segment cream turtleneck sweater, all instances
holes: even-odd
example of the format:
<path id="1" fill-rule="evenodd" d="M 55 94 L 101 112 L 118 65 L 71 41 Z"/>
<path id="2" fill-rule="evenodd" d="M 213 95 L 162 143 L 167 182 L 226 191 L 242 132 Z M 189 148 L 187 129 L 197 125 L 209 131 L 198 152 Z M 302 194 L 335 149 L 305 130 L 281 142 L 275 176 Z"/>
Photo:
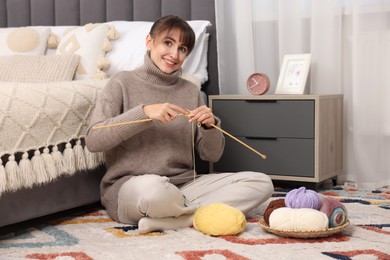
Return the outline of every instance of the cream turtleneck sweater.
<path id="1" fill-rule="evenodd" d="M 166 74 L 157 68 L 146 54 L 144 65 L 133 71 L 126 71 L 118 73 L 109 80 L 98 101 L 92 116 L 89 130 L 86 137 L 86 145 L 91 152 L 105 152 L 107 171 L 101 182 L 101 199 L 110 216 L 117 221 L 117 200 L 119 190 L 122 184 L 133 176 L 148 174 L 167 176 L 174 185 L 183 184 L 193 179 L 192 132 L 192 127 L 187 118 L 180 116 L 173 121 L 166 123 L 155 121 L 145 122 L 95 130 L 91 130 L 91 127 L 137 120 L 147 118 L 143 110 L 144 105 L 160 103 L 170 103 L 178 105 L 186 109 L 192 110 L 204 104 L 199 91 L 194 84 L 180 77 L 181 71 L 179 70 L 171 74 Z M 224 138 L 222 133 L 215 129 L 206 129 L 202 127 L 195 127 L 195 149 L 203 160 L 216 162 L 222 154 L 224 146 Z"/>

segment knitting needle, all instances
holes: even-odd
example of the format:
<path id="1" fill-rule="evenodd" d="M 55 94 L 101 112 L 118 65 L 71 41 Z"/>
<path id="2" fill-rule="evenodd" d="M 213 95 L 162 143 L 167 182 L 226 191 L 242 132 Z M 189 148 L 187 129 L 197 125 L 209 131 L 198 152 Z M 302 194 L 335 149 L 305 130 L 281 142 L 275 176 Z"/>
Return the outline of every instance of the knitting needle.
<path id="1" fill-rule="evenodd" d="M 154 120 L 150 118 L 146 118 L 148 119 L 144 119 L 132 121 L 117 123 L 116 124 L 104 125 L 93 127 L 92 126 L 92 130 L 100 129 L 104 128 L 108 128 L 118 126 L 132 124 L 145 122 Z"/>
<path id="2" fill-rule="evenodd" d="M 232 135 L 225 131 L 219 127 L 213 124 L 210 123 L 206 125 L 209 125 L 220 131 L 234 140 L 238 142 L 244 146 L 258 155 L 263 159 L 266 159 L 267 157 L 256 150 L 250 146 L 246 144 Z M 188 116 L 192 115 L 191 114 L 191 111 L 187 109 L 188 113 L 189 113 Z"/>
<path id="3" fill-rule="evenodd" d="M 261 159 L 266 159 L 267 157 L 256 150 L 250 146 L 246 144 L 232 135 L 215 125 L 213 124 L 207 124 L 217 129 L 226 135 L 230 137 L 234 140 L 238 142 L 255 153 L 261 157 L 263 158 Z"/>
<path id="4" fill-rule="evenodd" d="M 266 159 L 267 157 L 256 150 L 235 137 L 217 126 L 213 124 L 207 124 L 209 125 L 220 131 L 234 140 L 238 142 L 261 157 L 262 159 Z M 119 123 L 94 127 L 91 129 L 93 130 L 118 126 L 132 124 L 146 122 L 148 121 L 152 121 L 154 119 L 148 118 L 146 119 L 144 119 L 131 121 Z M 179 114 L 179 116 L 184 116 L 188 117 L 191 115 L 189 114 Z"/>
<path id="5" fill-rule="evenodd" d="M 132 124 L 146 122 L 154 120 L 150 118 L 146 118 L 148 119 L 143 119 L 131 121 L 123 122 L 114 124 L 98 126 L 92 128 L 92 130 L 100 129 L 104 128 L 108 128 L 118 126 Z M 186 116 L 186 117 L 189 115 L 183 114 L 178 114 L 178 116 Z"/>

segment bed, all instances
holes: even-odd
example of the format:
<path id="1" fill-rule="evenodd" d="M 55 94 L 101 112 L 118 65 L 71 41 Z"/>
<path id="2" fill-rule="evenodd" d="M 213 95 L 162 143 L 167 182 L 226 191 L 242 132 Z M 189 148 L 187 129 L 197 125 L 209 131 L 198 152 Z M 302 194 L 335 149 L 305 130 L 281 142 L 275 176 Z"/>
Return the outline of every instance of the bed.
<path id="1" fill-rule="evenodd" d="M 0 0 L 0 95 L 1 101 L 0 114 L 0 227 L 99 202 L 100 198 L 99 187 L 100 181 L 105 172 L 103 154 L 91 154 L 85 149 L 83 135 L 88 124 L 88 119 L 100 90 L 111 76 L 118 70 L 132 68 L 142 52 L 136 43 L 130 42 L 132 36 L 126 34 L 129 27 L 134 26 L 137 33 L 144 33 L 152 21 L 163 15 L 172 14 L 177 15 L 192 23 L 191 26 L 200 30 L 196 44 L 200 46 L 202 54 L 196 52 L 184 76 L 198 84 L 205 96 L 219 94 L 215 13 L 214 0 L 34 0 Z M 70 47 L 64 43 L 66 38 L 69 43 L 83 27 L 85 31 L 100 28 L 96 26 L 102 26 L 105 37 L 102 48 L 104 52 L 89 70 L 90 56 L 82 54 L 72 55 L 66 53 Z M 41 37 L 46 37 L 44 50 L 22 58 L 32 58 L 28 62 L 12 54 L 16 51 L 30 51 L 29 46 L 23 46 L 24 38 L 10 30 L 22 29 L 40 29 L 38 43 Z M 197 160 L 197 170 L 203 172 L 208 172 L 208 163 Z M 123 44 L 131 44 L 136 53 L 123 55 Z M 67 70 L 56 74 L 53 80 L 51 71 L 66 64 Z M 15 120 L 16 116 L 31 118 L 27 125 Z M 1 37 L 14 40 L 15 45 L 11 48 L 9 40 L 6 47 L 1 41 Z M 53 121 L 49 128 L 33 128 L 44 126 L 48 121 Z M 16 69 L 20 72 L 15 83 L 13 73 Z M 59 55 L 64 55 L 60 61 L 54 59 Z M 74 124 L 73 130 L 65 127 Z M 91 35 L 83 40 L 91 41 Z M 42 146 L 39 139 L 46 140 Z M 203 68 L 195 68 L 201 63 Z M 57 115 L 62 120 L 54 120 Z M 196 74 L 199 69 L 202 76 Z M 64 95 L 64 89 L 69 96 Z M 69 118 L 76 122 L 71 123 Z M 132 64 L 126 64 L 130 60 Z"/>

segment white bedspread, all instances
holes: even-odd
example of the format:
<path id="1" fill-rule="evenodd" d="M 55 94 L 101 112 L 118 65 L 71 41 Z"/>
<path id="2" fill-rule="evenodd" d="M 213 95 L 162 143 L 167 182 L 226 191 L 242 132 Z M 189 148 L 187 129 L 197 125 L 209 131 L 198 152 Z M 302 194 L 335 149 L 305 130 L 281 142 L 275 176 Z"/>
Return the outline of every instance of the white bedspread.
<path id="1" fill-rule="evenodd" d="M 0 192 L 8 190 L 15 190 L 22 187 L 30 187 L 35 184 L 49 181 L 64 173 L 72 174 L 78 170 L 94 168 L 102 162 L 102 157 L 98 154 L 91 154 L 80 145 L 88 126 L 88 122 L 99 94 L 107 80 L 83 80 L 77 81 L 46 83 L 28 83 L 0 82 L 0 157 L 7 158 L 7 162 L 0 161 Z M 57 145 L 67 143 L 64 153 L 58 153 Z M 31 169 L 36 174 L 31 178 Z M 23 154 L 21 160 L 19 154 Z M 26 153 L 30 151 L 30 156 Z"/>

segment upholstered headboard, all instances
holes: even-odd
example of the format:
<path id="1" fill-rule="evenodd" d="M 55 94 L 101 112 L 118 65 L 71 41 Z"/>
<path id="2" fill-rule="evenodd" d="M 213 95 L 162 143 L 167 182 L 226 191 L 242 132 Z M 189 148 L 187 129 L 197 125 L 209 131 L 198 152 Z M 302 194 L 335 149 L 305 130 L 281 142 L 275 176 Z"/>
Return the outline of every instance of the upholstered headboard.
<path id="1" fill-rule="evenodd" d="M 0 27 L 16 27 L 34 25 L 41 25 L 45 26 L 54 25 L 83 25 L 89 23 L 94 23 L 118 20 L 137 21 L 153 21 L 161 16 L 170 14 L 177 15 L 187 20 L 207 20 L 211 22 L 213 26 L 208 27 L 209 38 L 208 65 L 208 81 L 203 84 L 202 89 L 209 95 L 214 95 L 219 94 L 217 55 L 216 26 L 215 17 L 215 7 L 214 0 L 0 0 Z"/>

